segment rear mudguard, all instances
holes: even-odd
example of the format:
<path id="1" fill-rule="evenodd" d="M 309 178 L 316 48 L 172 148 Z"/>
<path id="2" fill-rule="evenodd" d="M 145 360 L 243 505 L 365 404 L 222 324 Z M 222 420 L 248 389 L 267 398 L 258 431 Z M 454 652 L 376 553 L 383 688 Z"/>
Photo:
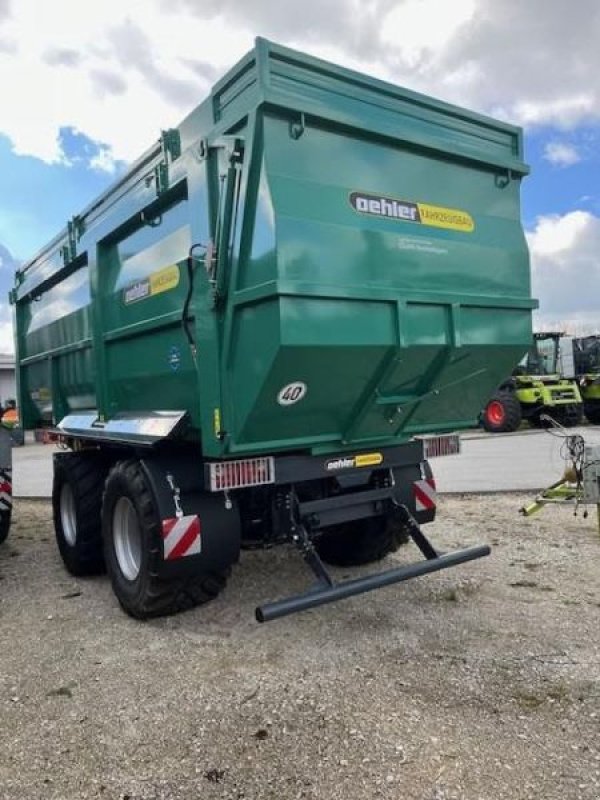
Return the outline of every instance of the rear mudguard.
<path id="1" fill-rule="evenodd" d="M 204 490 L 202 465 L 198 458 L 191 455 L 157 455 L 140 459 L 154 500 L 157 512 L 165 530 L 177 519 L 198 517 L 200 530 L 200 553 L 171 559 L 164 551 L 160 569 L 165 577 L 192 574 L 200 570 L 220 572 L 225 570 L 239 559 L 241 535 L 240 517 L 235 499 L 225 502 L 224 496 L 211 494 Z"/>

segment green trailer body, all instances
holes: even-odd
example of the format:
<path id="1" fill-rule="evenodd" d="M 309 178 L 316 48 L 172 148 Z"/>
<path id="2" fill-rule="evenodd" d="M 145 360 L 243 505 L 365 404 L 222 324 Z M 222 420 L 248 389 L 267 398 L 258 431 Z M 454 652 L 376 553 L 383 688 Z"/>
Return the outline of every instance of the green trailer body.
<path id="1" fill-rule="evenodd" d="M 530 344 L 532 306 L 527 248 L 520 220 L 519 191 L 523 174 L 521 133 L 514 128 L 258 40 L 256 48 L 214 87 L 211 96 L 131 168 L 120 182 L 69 223 L 69 227 L 18 274 L 15 292 L 21 405 L 25 427 L 60 421 L 67 415 L 94 409 L 106 421 L 121 413 L 166 409 L 185 410 L 207 456 L 298 450 L 322 451 L 397 443 L 419 433 L 473 426 L 485 400 Z M 182 328 L 182 311 L 190 286 L 186 259 L 195 244 L 190 329 L 195 356 Z M 290 404 L 279 393 L 288 386 L 303 396 Z"/>
<path id="2" fill-rule="evenodd" d="M 374 451 L 370 463 L 386 462 L 386 449 L 413 442 L 415 436 L 472 427 L 486 398 L 530 345 L 532 308 L 528 252 L 520 218 L 520 183 L 525 173 L 520 129 L 258 39 L 255 48 L 215 85 L 209 97 L 137 161 L 117 183 L 71 221 L 56 239 L 18 273 L 12 299 L 16 307 L 19 398 L 24 428 L 57 425 L 69 442 L 142 446 L 168 441 L 193 448 L 197 462 L 292 455 L 321 459 Z"/>

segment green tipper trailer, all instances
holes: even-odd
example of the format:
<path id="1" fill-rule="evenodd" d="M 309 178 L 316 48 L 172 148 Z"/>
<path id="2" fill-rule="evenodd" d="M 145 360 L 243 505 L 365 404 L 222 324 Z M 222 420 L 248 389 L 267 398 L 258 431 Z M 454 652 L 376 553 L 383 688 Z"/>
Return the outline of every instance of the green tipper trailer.
<path id="1" fill-rule="evenodd" d="M 520 180 L 526 173 L 519 129 L 258 39 L 255 48 L 215 85 L 208 99 L 139 159 L 117 183 L 67 224 L 66 229 L 17 274 L 12 299 L 16 307 L 20 404 L 24 427 L 54 426 L 71 452 L 56 455 L 53 501 L 57 541 L 68 570 L 78 575 L 106 568 L 124 610 L 139 618 L 169 612 L 212 598 L 221 588 L 242 547 L 294 542 L 319 579 L 315 591 L 257 608 L 262 621 L 486 555 L 487 546 L 440 555 L 418 527 L 434 517 L 436 499 L 427 454 L 455 451 L 457 437 L 446 433 L 475 425 L 484 401 L 530 345 L 532 307 L 528 254 L 520 219 Z M 322 562 L 349 565 L 375 561 L 395 549 L 409 535 L 426 557 L 419 563 L 335 585 Z"/>

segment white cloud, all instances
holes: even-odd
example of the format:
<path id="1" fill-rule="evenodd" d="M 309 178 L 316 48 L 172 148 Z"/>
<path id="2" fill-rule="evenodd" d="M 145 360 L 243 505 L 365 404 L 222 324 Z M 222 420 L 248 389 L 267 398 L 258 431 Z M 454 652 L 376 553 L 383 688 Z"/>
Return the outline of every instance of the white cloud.
<path id="1" fill-rule="evenodd" d="M 14 346 L 13 327 L 11 321 L 0 322 L 0 353 L 13 355 L 15 351 Z"/>
<path id="2" fill-rule="evenodd" d="M 12 324 L 12 311 L 6 299 L 9 291 L 13 285 L 15 268 L 19 265 L 8 249 L 0 243 L 0 353 L 14 353 L 14 344 Z"/>
<path id="3" fill-rule="evenodd" d="M 95 155 L 90 159 L 89 164 L 90 168 L 103 172 L 106 172 L 110 174 L 114 174 L 116 170 L 116 160 L 110 148 L 106 147 L 101 147 L 96 155 Z"/>
<path id="4" fill-rule="evenodd" d="M 583 312 L 575 311 L 565 314 L 555 314 L 538 311 L 534 317 L 534 329 L 538 331 L 558 331 L 573 336 L 584 336 L 600 334 L 600 315 L 597 311 L 589 312 Z"/>
<path id="5" fill-rule="evenodd" d="M 429 75 L 455 72 L 457 65 L 474 62 L 477 66 L 477 78 L 469 85 L 456 87 L 456 99 L 482 108 L 502 111 L 507 118 L 527 125 L 550 124 L 566 128 L 600 117 L 600 71 L 589 67 L 598 63 L 598 39 L 600 35 L 600 17 L 596 0 L 584 0 L 568 5 L 561 0 L 531 0 L 525 4 L 520 0 L 478 0 L 476 12 L 471 22 L 460 29 L 436 60 Z M 577 42 L 577 48 L 565 50 L 565 42 Z"/>
<path id="6" fill-rule="evenodd" d="M 60 128 L 69 126 L 110 147 L 112 160 L 132 161 L 159 137 L 161 128 L 173 126 L 207 94 L 211 85 L 182 58 L 198 52 L 222 73 L 253 44 L 251 35 L 217 19 L 192 24 L 180 15 L 160 13 L 158 4 L 152 0 L 131 0 L 126 5 L 116 0 L 107 0 L 100 4 L 73 4 L 71 0 L 56 0 L 52 3 L 40 3 L 35 0 L 20 0 L 12 5 L 12 17 L 3 23 L 3 30 L 19 42 L 18 53 L 0 53 L 0 81 L 3 111 L 0 130 L 11 139 L 16 153 L 32 155 L 51 163 L 64 161 L 58 136 Z M 110 164 L 107 153 L 96 158 L 95 168 Z"/>
<path id="7" fill-rule="evenodd" d="M 552 258 L 556 261 L 563 261 L 567 263 L 572 258 L 572 254 L 587 228 L 594 225 L 595 217 L 587 211 L 576 210 L 563 215 L 550 215 L 542 216 L 537 219 L 535 230 L 528 235 L 528 239 L 532 255 L 535 259 Z M 540 261 L 534 262 L 534 268 L 539 265 Z"/>
<path id="8" fill-rule="evenodd" d="M 564 142 L 553 141 L 547 143 L 544 149 L 544 158 L 555 166 L 566 167 L 573 165 L 581 161 L 581 155 L 575 146 Z"/>
<path id="9" fill-rule="evenodd" d="M 1 132 L 9 136 L 17 153 L 34 155 L 49 162 L 64 161 L 58 131 L 68 126 L 107 146 L 94 160 L 93 168 L 111 169 L 115 160 L 133 160 L 158 137 L 160 129 L 177 124 L 209 92 L 212 82 L 249 49 L 257 33 L 412 88 L 531 125 L 550 123 L 565 127 L 600 117 L 600 71 L 589 67 L 598 63 L 597 42 L 600 38 L 600 16 L 596 11 L 596 0 L 582 0 L 567 7 L 562 0 L 502 0 L 402 0 L 305 0 L 301 3 L 284 3 L 274 0 L 127 0 L 106 0 L 95 4 L 58 0 L 46 4 L 35 0 L 14 0 L 0 19 L 0 40 L 12 45 L 0 49 Z M 578 44 L 567 58 L 559 58 L 569 40 Z"/>
<path id="10" fill-rule="evenodd" d="M 535 228 L 527 236 L 531 254 L 533 295 L 540 300 L 540 309 L 537 316 L 538 321 L 571 323 L 576 326 L 598 327 L 600 323 L 600 298 L 596 289 L 600 284 L 600 218 L 587 211 L 577 210 L 565 214 L 542 216 L 537 219 Z"/>
<path id="11" fill-rule="evenodd" d="M 381 41 L 398 53 L 407 66 L 417 67 L 424 58 L 429 57 L 430 53 L 446 46 L 460 28 L 473 18 L 476 8 L 476 0 L 455 0 L 451 3 L 440 4 L 439 0 L 405 0 L 405 2 L 394 4 L 390 11 L 381 20 Z"/>
<path id="12" fill-rule="evenodd" d="M 598 94 L 593 91 L 547 99 L 528 99 L 518 100 L 497 112 L 502 116 L 508 116 L 524 125 L 530 126 L 539 125 L 552 125 L 561 128 L 572 128 L 580 122 L 598 116 Z"/>

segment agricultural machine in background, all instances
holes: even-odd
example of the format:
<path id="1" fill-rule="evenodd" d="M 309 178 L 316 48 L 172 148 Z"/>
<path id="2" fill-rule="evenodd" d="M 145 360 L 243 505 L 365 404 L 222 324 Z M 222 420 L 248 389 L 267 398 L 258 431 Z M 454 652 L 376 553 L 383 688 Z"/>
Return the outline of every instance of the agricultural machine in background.
<path id="1" fill-rule="evenodd" d="M 564 366 L 563 375 L 571 374 L 577 380 L 583 401 L 584 413 L 589 422 L 593 424 L 600 424 L 600 334 L 591 336 L 574 338 L 566 337 L 561 342 L 561 353 Z M 572 369 L 569 374 L 566 367 L 572 363 Z"/>
<path id="2" fill-rule="evenodd" d="M 516 431 L 524 420 L 534 427 L 544 427 L 547 423 L 544 418 L 547 414 L 561 425 L 567 427 L 579 424 L 582 418 L 583 410 L 582 398 L 577 382 L 572 378 L 563 377 L 560 372 L 559 357 L 562 334 L 555 332 L 542 332 L 533 334 L 533 345 L 512 372 L 511 377 L 502 383 L 490 399 L 481 414 L 481 423 L 486 430 L 495 433 Z"/>
<path id="3" fill-rule="evenodd" d="M 538 493 L 533 501 L 521 507 L 520 512 L 527 517 L 532 515 L 549 505 L 572 505 L 576 516 L 581 506 L 583 519 L 588 518 L 588 507 L 595 504 L 598 530 L 600 533 L 600 446 L 587 444 L 580 433 L 567 433 L 559 425 L 554 425 L 553 435 L 563 438 L 560 454 L 566 464 L 562 476 L 552 484 Z"/>

